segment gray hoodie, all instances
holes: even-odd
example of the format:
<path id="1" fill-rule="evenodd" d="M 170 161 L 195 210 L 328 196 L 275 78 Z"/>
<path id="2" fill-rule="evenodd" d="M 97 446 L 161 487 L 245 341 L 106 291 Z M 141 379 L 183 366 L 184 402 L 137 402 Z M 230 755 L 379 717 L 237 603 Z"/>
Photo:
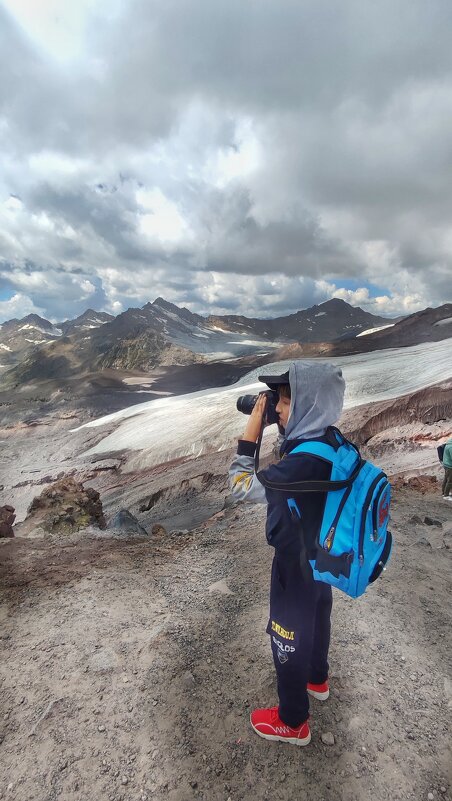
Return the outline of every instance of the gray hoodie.
<path id="1" fill-rule="evenodd" d="M 289 365 L 289 381 L 291 389 L 291 400 L 289 417 L 282 445 L 283 451 L 285 442 L 296 439 L 315 439 L 325 434 L 326 429 L 337 421 L 342 411 L 345 385 L 341 369 L 328 362 L 323 362 L 312 360 L 296 360 Z M 232 495 L 237 500 L 257 503 L 266 501 L 265 490 L 254 472 L 255 458 L 249 454 L 254 445 L 240 440 L 238 450 L 229 470 L 229 479 Z"/>
<path id="2" fill-rule="evenodd" d="M 291 363 L 289 370 L 289 379 L 291 390 L 291 401 L 289 418 L 285 432 L 285 439 L 313 439 L 324 434 L 327 427 L 334 424 L 339 419 L 343 406 L 345 384 L 341 369 L 328 362 L 321 362 L 313 360 L 299 360 Z"/>

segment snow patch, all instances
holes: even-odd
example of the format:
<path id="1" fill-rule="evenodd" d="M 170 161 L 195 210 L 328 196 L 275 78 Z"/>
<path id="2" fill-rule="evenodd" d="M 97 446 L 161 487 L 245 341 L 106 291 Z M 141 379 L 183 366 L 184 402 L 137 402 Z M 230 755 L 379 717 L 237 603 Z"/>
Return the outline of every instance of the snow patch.
<path id="1" fill-rule="evenodd" d="M 38 326 L 30 324 L 25 324 L 18 329 L 19 331 L 26 330 L 31 330 L 38 331 L 44 334 L 50 333 L 46 330 Z"/>
<path id="2" fill-rule="evenodd" d="M 17 330 L 22 331 L 29 330 L 27 331 L 39 332 L 47 336 L 51 335 L 56 336 L 54 335 L 61 336 L 62 334 L 62 330 L 52 326 L 51 330 L 47 329 L 44 329 L 37 325 L 25 324 Z"/>
<path id="3" fill-rule="evenodd" d="M 92 318 L 91 321 L 92 322 L 98 325 L 102 325 L 106 323 L 108 321 L 104 320 L 101 320 L 97 318 Z"/>
<path id="4" fill-rule="evenodd" d="M 385 330 L 386 329 L 394 326 L 394 322 L 393 324 L 389 324 L 369 329 L 362 331 L 358 334 L 357 333 L 357 337 L 365 336 L 381 330 Z"/>
<path id="5" fill-rule="evenodd" d="M 259 346 L 269 348 L 278 348 L 281 346 L 281 342 L 273 343 L 260 340 L 242 340 L 240 341 L 230 341 L 226 344 L 233 345 L 240 345 L 255 346 Z"/>
<path id="6" fill-rule="evenodd" d="M 180 325 L 184 327 L 189 330 L 193 328 L 192 324 L 191 324 L 186 321 L 176 313 L 170 311 L 164 310 L 164 315 L 169 318 L 175 321 Z"/>

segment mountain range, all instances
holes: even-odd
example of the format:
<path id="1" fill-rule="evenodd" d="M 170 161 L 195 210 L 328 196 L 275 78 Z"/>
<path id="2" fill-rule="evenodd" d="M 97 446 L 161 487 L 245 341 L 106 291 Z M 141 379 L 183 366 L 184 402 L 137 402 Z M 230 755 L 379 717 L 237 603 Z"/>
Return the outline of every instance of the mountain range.
<path id="1" fill-rule="evenodd" d="M 21 319 L 13 318 L 0 325 L 0 364 L 14 364 L 22 356 L 37 346 L 43 346 L 61 337 L 88 331 L 114 319 L 114 316 L 104 312 L 97 312 L 89 308 L 83 314 L 72 320 L 54 324 L 36 314 L 30 314 Z"/>
<path id="2" fill-rule="evenodd" d="M 241 357 L 260 356 L 273 352 L 275 359 L 301 355 L 337 355 L 447 338 L 452 335 L 452 304 L 415 313 L 406 318 L 390 319 L 370 314 L 339 299 L 334 299 L 290 315 L 272 319 L 257 319 L 231 315 L 203 317 L 160 298 L 139 308 L 131 308 L 115 317 L 109 314 L 89 309 L 75 319 L 55 324 L 37 315 L 7 321 L 0 326 L 0 363 L 3 382 L 13 386 L 42 379 L 67 377 L 107 370 L 121 371 L 128 370 L 146 371 L 161 366 L 166 366 L 235 361 Z"/>

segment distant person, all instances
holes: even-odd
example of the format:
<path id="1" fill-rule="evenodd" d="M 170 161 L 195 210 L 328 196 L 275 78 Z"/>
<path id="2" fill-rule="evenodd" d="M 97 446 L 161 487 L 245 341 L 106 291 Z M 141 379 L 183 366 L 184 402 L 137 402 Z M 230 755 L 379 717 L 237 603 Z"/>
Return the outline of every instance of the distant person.
<path id="1" fill-rule="evenodd" d="M 326 498 L 326 492 L 305 492 L 300 505 L 304 538 L 290 515 L 287 500 L 294 492 L 264 488 L 255 474 L 255 455 L 266 409 L 267 400 L 264 395 L 259 395 L 242 436 L 239 440 L 237 454 L 229 470 L 232 495 L 237 499 L 252 502 L 267 502 L 266 534 L 268 543 L 275 549 L 271 575 L 270 600 L 270 614 L 267 631 L 270 636 L 278 688 L 279 706 L 253 710 L 250 720 L 253 730 L 263 738 L 307 746 L 311 738 L 309 723 L 309 695 L 323 701 L 329 697 L 328 674 L 328 657 L 332 600 L 332 586 L 314 580 L 308 559 L 315 554 L 315 541 L 322 521 Z M 281 375 L 259 377 L 267 386 L 278 393 L 276 411 L 284 436 L 280 450 L 280 461 L 260 472 L 269 481 L 282 484 L 303 480 L 324 481 L 330 479 L 331 463 L 308 454 L 290 454 L 295 447 L 306 440 L 314 440 L 338 447 L 330 427 L 337 421 L 342 411 L 345 383 L 340 369 L 328 363 L 297 361 L 292 363 L 288 372 Z"/>
<path id="2" fill-rule="evenodd" d="M 445 445 L 442 459 L 442 463 L 445 471 L 442 487 L 442 494 L 445 499 L 452 501 L 452 438 L 447 441 Z"/>

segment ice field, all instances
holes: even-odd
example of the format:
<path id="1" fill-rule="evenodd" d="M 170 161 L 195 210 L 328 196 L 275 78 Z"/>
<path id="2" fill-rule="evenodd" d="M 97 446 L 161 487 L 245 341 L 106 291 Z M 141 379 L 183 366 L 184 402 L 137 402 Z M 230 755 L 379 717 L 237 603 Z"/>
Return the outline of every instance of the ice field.
<path id="1" fill-rule="evenodd" d="M 236 410 L 236 400 L 242 394 L 255 394 L 265 387 L 256 379 L 259 374 L 283 373 L 291 362 L 285 361 L 265 365 L 249 373 L 234 385 L 201 391 L 179 396 L 161 398 L 140 404 L 90 422 L 80 428 L 108 425 L 116 424 L 116 428 L 86 453 L 95 454 L 109 453 L 125 449 L 140 451 L 139 467 L 150 466 L 184 456 L 196 456 L 230 447 L 243 431 L 247 418 Z M 385 350 L 336 358 L 317 360 L 333 362 L 341 367 L 346 381 L 345 408 L 394 397 L 415 391 L 452 376 L 452 338 L 439 342 L 422 344 L 410 347 Z M 274 427 L 270 427 L 265 433 L 274 433 Z"/>

